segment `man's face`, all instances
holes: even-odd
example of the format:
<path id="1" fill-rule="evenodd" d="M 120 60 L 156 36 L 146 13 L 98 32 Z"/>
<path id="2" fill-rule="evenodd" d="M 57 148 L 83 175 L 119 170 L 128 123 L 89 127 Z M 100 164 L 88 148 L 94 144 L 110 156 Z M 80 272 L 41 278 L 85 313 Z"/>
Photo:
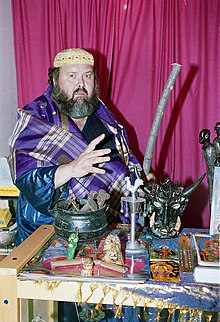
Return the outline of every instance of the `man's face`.
<path id="1" fill-rule="evenodd" d="M 80 118 L 88 116 L 92 114 L 99 106 L 97 82 L 95 78 L 93 66 L 89 65 L 65 65 L 60 67 L 58 79 L 55 76 L 54 81 L 55 85 L 52 94 L 52 98 L 59 110 L 65 113 L 73 118 Z"/>
<path id="2" fill-rule="evenodd" d="M 65 65 L 61 67 L 60 66 L 59 81 L 60 90 L 62 91 L 66 94 L 68 99 L 80 99 L 83 97 L 91 98 L 94 88 L 94 74 L 93 67 L 90 65 Z"/>

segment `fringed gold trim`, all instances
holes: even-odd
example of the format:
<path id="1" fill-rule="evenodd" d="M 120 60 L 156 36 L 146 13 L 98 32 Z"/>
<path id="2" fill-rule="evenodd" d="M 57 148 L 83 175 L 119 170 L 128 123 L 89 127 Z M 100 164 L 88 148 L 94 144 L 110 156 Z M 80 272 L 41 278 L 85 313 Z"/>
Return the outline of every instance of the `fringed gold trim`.
<path id="1" fill-rule="evenodd" d="M 162 308 L 158 308 L 157 306 L 157 314 L 156 321 L 160 322 L 158 321 L 160 321 L 160 314 L 162 310 Z"/>
<path id="2" fill-rule="evenodd" d="M 186 308 L 181 308 L 180 311 L 180 322 L 184 322 L 185 321 L 185 317 L 189 310 L 185 309 Z"/>
<path id="3" fill-rule="evenodd" d="M 133 307 L 135 313 L 137 317 L 138 318 L 140 319 L 141 317 L 139 313 L 138 313 L 136 309 L 137 305 L 141 300 L 141 296 L 139 295 L 132 294 L 132 299 L 134 304 Z"/>
<path id="4" fill-rule="evenodd" d="M 97 310 L 102 309 L 105 298 L 107 294 L 111 294 L 112 298 L 113 306 L 115 314 L 115 317 L 122 318 L 122 309 L 123 305 L 126 305 L 126 300 L 132 300 L 133 304 L 133 308 L 137 317 L 140 318 L 140 316 L 136 309 L 138 305 L 139 306 L 143 306 L 143 317 L 146 321 L 147 317 L 147 307 L 157 307 L 158 311 L 157 321 L 160 321 L 160 313 L 164 308 L 168 309 L 169 316 L 168 317 L 168 321 L 171 321 L 171 316 L 177 308 L 180 310 L 180 315 L 182 322 L 189 311 L 190 317 L 197 316 L 202 314 L 202 310 L 195 309 L 185 306 L 181 306 L 177 304 L 168 302 L 166 300 L 154 298 L 151 298 L 145 295 L 136 294 L 132 291 L 123 289 L 123 287 L 118 285 L 113 285 L 98 283 L 90 283 L 89 287 L 91 292 L 83 302 L 82 299 L 83 296 L 82 291 L 82 283 L 78 283 L 78 305 L 85 305 L 90 299 L 94 293 L 99 287 L 103 294 L 99 301 L 95 307 Z M 211 321 L 211 319 L 214 313 L 209 312 L 205 311 L 207 322 Z"/>
<path id="5" fill-rule="evenodd" d="M 176 308 L 168 308 L 168 312 L 169 316 L 168 314 L 168 320 L 167 318 L 168 322 L 171 322 L 171 317 L 174 312 L 175 312 Z"/>
<path id="6" fill-rule="evenodd" d="M 83 284 L 82 282 L 78 282 L 78 288 L 77 292 L 78 296 L 78 300 L 77 304 L 82 306 L 86 304 L 90 299 L 94 293 L 96 289 L 100 288 L 103 294 L 99 302 L 95 307 L 97 310 L 102 308 L 105 298 L 107 294 L 111 294 L 112 298 L 113 306 L 115 314 L 115 317 L 122 318 L 122 308 L 128 298 L 133 301 L 133 308 L 137 317 L 141 318 L 139 313 L 136 311 L 137 306 L 143 306 L 143 317 L 146 321 L 147 317 L 147 307 L 156 307 L 158 311 L 157 321 L 160 321 L 160 314 L 163 308 L 168 309 L 168 322 L 171 321 L 171 316 L 177 308 L 180 310 L 180 321 L 185 321 L 187 312 L 189 313 L 190 319 L 189 321 L 193 321 L 195 317 L 198 318 L 204 315 L 206 319 L 206 322 L 210 322 L 215 314 L 215 312 L 205 311 L 200 309 L 196 309 L 185 306 L 181 306 L 177 304 L 168 302 L 166 300 L 154 298 L 151 298 L 145 295 L 136 294 L 132 291 L 123 289 L 123 287 L 119 285 L 113 285 L 98 283 L 90 283 L 89 285 L 91 293 L 82 302 L 83 294 L 82 288 Z M 56 288 L 57 288 L 62 281 L 57 281 L 35 280 L 35 284 L 40 284 L 38 285 L 46 284 L 47 289 L 50 293 Z"/>
<path id="7" fill-rule="evenodd" d="M 35 284 L 40 284 L 38 285 L 42 284 L 46 284 L 47 286 L 48 291 L 51 292 L 56 288 L 58 287 L 61 282 L 62 281 L 49 281 L 41 280 L 37 280 L 33 282 L 35 282 Z"/>
<path id="8" fill-rule="evenodd" d="M 130 292 L 126 291 L 122 293 L 124 294 L 123 295 L 124 297 L 117 308 L 116 313 L 115 311 L 115 316 L 119 318 L 123 317 L 122 316 L 122 308 L 123 304 L 128 298 L 130 294 Z"/>
<path id="9" fill-rule="evenodd" d="M 85 305 L 89 300 L 93 294 L 96 288 L 97 289 L 99 286 L 99 284 L 90 284 L 90 289 L 91 293 L 90 294 L 81 304 L 81 306 Z"/>
<path id="10" fill-rule="evenodd" d="M 78 283 L 79 286 L 78 291 L 78 303 L 77 303 L 79 307 L 82 303 L 82 284 L 84 283 Z"/>
<path id="11" fill-rule="evenodd" d="M 110 288 L 111 287 L 107 284 L 108 285 L 104 285 L 102 289 L 103 295 L 103 296 L 99 302 L 95 307 L 96 310 L 102 309 L 102 305 L 107 293 L 109 292 Z"/>
<path id="12" fill-rule="evenodd" d="M 114 311 L 115 313 L 117 309 L 116 300 L 118 296 L 119 292 L 117 289 L 113 289 L 111 290 L 113 301 L 113 305 Z"/>
<path id="13" fill-rule="evenodd" d="M 211 321 L 213 316 L 215 313 L 208 311 L 204 311 L 204 314 L 206 318 L 206 322 L 210 322 Z"/>

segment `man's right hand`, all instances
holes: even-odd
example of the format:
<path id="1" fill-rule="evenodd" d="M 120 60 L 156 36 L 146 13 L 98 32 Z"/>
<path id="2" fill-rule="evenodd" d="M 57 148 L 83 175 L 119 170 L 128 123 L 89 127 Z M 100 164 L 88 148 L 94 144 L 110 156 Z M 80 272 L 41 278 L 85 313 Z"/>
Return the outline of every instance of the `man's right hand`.
<path id="1" fill-rule="evenodd" d="M 104 174 L 105 170 L 98 165 L 110 161 L 110 156 L 107 155 L 112 151 L 108 148 L 105 149 L 95 150 L 96 146 L 104 139 L 105 135 L 101 133 L 101 135 L 94 139 L 90 143 L 84 151 L 73 161 L 67 164 L 64 164 L 58 167 L 55 173 L 54 181 L 55 189 L 59 188 L 61 186 L 67 182 L 72 178 L 76 178 L 83 177 L 91 173 Z"/>

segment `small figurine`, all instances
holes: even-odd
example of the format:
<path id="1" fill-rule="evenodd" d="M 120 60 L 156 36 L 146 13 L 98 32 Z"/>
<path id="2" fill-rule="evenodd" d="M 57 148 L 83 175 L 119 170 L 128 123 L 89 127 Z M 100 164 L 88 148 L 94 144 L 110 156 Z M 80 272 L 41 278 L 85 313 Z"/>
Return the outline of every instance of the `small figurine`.
<path id="1" fill-rule="evenodd" d="M 77 233 L 73 232 L 75 233 L 71 233 L 68 239 L 68 249 L 67 260 L 71 260 L 74 259 L 75 255 L 75 250 L 76 250 L 79 238 Z"/>
<path id="2" fill-rule="evenodd" d="M 205 128 L 200 131 L 199 136 L 199 143 L 203 145 L 202 146 L 203 154 L 205 159 L 208 172 L 208 182 L 210 197 L 210 211 L 211 211 L 213 195 L 213 188 L 214 172 L 214 168 L 220 166 L 220 122 L 216 122 L 214 129 L 216 136 L 213 141 L 213 143 L 210 142 L 210 130 Z"/>
<path id="3" fill-rule="evenodd" d="M 121 244 L 120 240 L 118 236 L 114 234 L 109 234 L 106 238 L 104 242 L 103 250 L 104 252 L 104 258 L 103 256 L 102 260 L 108 263 L 112 263 L 122 265 L 124 264 L 124 260 L 122 254 L 121 248 Z"/>
<path id="4" fill-rule="evenodd" d="M 215 124 L 214 131 L 216 132 L 216 136 L 213 141 L 213 142 L 215 149 L 217 157 L 220 157 L 220 122 L 218 122 Z"/>
<path id="5" fill-rule="evenodd" d="M 127 186 L 128 191 L 130 191 L 132 195 L 132 198 L 135 199 L 135 194 L 138 189 L 142 184 L 143 186 L 143 180 L 140 178 L 139 177 L 135 180 L 134 185 L 132 185 L 129 177 L 127 177 L 125 178 L 126 184 L 126 188 Z"/>
<path id="6" fill-rule="evenodd" d="M 199 143 L 203 145 L 202 148 L 208 172 L 208 182 L 210 194 L 210 203 L 211 205 L 212 195 L 213 181 L 214 173 L 214 169 L 215 161 L 217 156 L 215 148 L 213 143 L 210 142 L 210 130 L 208 129 L 204 129 L 200 131 L 199 138 Z"/>

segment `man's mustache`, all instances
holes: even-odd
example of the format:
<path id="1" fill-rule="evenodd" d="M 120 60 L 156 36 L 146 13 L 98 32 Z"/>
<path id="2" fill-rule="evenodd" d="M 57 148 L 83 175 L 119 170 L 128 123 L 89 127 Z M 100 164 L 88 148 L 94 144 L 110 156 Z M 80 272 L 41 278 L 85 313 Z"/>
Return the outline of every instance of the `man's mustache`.
<path id="1" fill-rule="evenodd" d="M 84 92 L 87 96 L 88 94 L 88 92 L 84 87 L 81 87 L 77 88 L 75 91 L 74 89 L 73 96 L 75 95 L 75 94 L 79 92 Z"/>

